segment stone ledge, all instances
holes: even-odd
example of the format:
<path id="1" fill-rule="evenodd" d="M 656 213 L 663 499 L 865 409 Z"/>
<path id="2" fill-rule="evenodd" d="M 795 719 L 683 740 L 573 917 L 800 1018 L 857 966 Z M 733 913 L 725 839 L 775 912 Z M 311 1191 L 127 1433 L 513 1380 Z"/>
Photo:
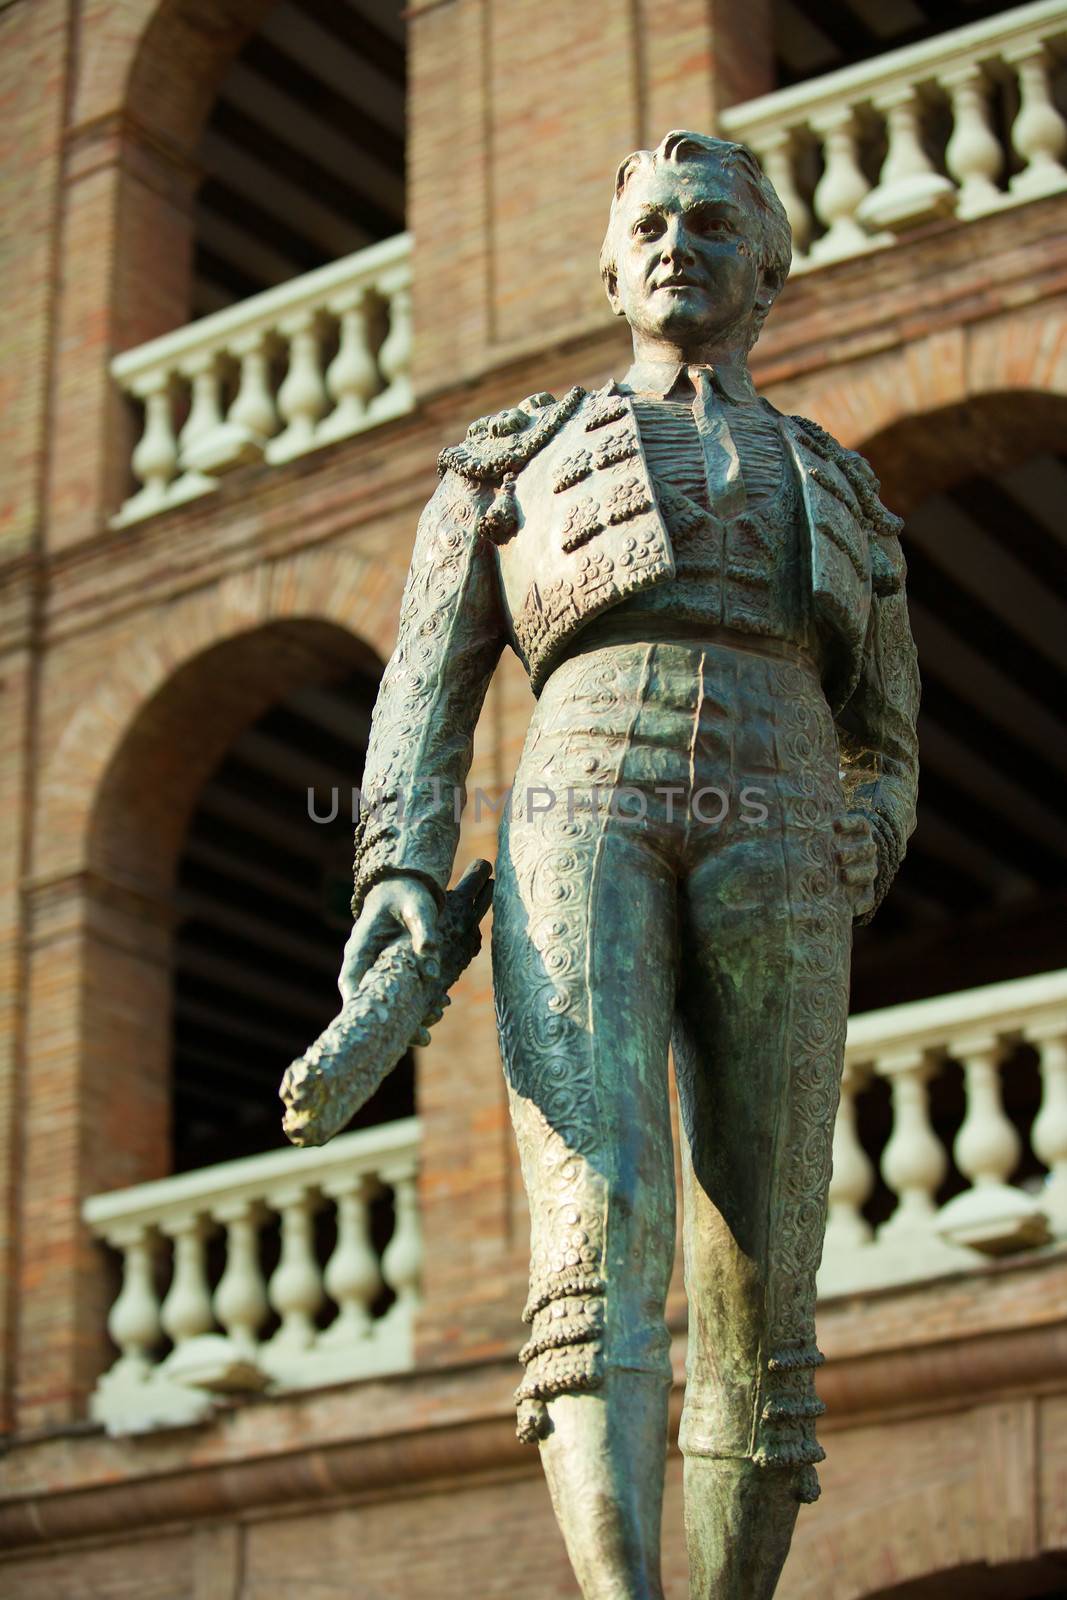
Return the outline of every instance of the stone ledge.
<path id="1" fill-rule="evenodd" d="M 5 1466 L 7 1493 L 0 1501 L 0 1545 L 8 1551 L 103 1536 L 137 1525 L 141 1529 L 343 1498 L 349 1502 L 401 1495 L 461 1476 L 534 1472 L 537 1460 L 515 1440 L 511 1395 L 517 1373 L 510 1358 L 238 1404 L 211 1423 L 130 1440 L 112 1440 L 86 1428 L 10 1443 Z M 848 1304 L 827 1308 L 821 1319 L 821 1338 L 829 1358 L 818 1382 L 828 1409 L 823 1432 L 840 1435 L 863 1425 L 964 1411 L 1007 1397 L 1058 1394 L 1067 1390 L 1067 1321 L 1055 1286 L 1067 1263 L 1059 1250 L 1040 1265 L 1001 1274 L 1001 1286 L 1025 1311 L 1028 1288 L 1044 1303 L 1044 1320 L 995 1328 L 978 1315 L 974 1331 L 967 1325 L 982 1287 L 954 1282 L 884 1297 L 869 1308 Z M 672 1422 L 677 1429 L 684 1365 L 684 1336 L 675 1338 Z M 926 1330 L 922 1337 L 919 1301 L 926 1301 Z"/>

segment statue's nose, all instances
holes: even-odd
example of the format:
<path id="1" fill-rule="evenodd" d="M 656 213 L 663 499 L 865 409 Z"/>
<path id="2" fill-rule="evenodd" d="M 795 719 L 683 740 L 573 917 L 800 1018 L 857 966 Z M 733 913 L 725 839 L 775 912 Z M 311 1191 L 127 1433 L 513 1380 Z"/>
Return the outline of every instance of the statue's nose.
<path id="1" fill-rule="evenodd" d="M 664 265 L 668 265 L 693 261 L 693 254 L 690 244 L 681 228 L 676 225 L 665 234 L 661 249 L 661 260 Z"/>

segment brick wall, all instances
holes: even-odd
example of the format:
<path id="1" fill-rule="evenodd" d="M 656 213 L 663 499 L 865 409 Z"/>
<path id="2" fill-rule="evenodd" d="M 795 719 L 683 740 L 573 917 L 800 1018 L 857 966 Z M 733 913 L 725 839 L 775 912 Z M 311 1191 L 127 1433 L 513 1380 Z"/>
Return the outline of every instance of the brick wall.
<path id="1" fill-rule="evenodd" d="M 189 740 L 204 756 L 288 682 L 255 630 L 297 617 L 326 620 L 369 643 L 381 660 L 390 651 L 408 548 L 440 446 L 461 436 L 467 420 L 538 389 L 597 383 L 627 359 L 619 327 L 606 316 L 595 333 L 441 393 L 410 421 L 398 422 L 283 468 L 261 468 L 231 480 L 212 498 L 113 534 L 98 528 L 76 553 L 52 563 L 42 619 L 44 647 L 35 733 L 38 780 L 30 904 L 33 914 L 31 1060 L 49 1069 L 31 1076 L 17 1126 L 27 1174 L 22 1227 L 31 1221 L 39 1246 L 24 1268 L 22 1427 L 58 1423 L 80 1415 L 100 1350 L 85 1339 L 87 1317 L 98 1329 L 100 1308 L 96 1257 L 78 1224 L 78 1206 L 86 1194 L 157 1173 L 166 1134 L 161 1086 L 166 1056 L 165 950 L 154 959 L 139 926 L 161 916 L 184 820 L 205 770 L 189 759 Z M 898 257 L 892 273 L 929 275 L 941 287 L 914 306 L 908 326 L 872 324 L 865 262 L 797 282 L 786 295 L 757 356 L 779 403 L 827 420 L 848 443 L 886 432 L 901 418 L 1029 384 L 1046 401 L 1067 385 L 1058 336 L 1050 336 L 1065 312 L 1048 294 L 1056 270 L 1054 202 L 975 226 L 964 236 L 950 229 Z M 486 955 L 467 976 L 461 998 L 419 1061 L 418 1104 L 426 1119 L 424 1201 L 429 1247 L 421 1358 L 434 1364 L 514 1347 L 523 1295 L 525 1213 L 511 1148 L 493 1030 Z M 513 661 L 491 690 L 476 749 L 472 783 L 492 793 L 513 772 L 530 707 L 529 687 Z M 190 668 L 213 647 L 235 642 L 229 667 L 247 686 L 231 705 Z M 494 852 L 490 813 L 467 825 L 460 860 Z M 1024 227 L 1032 266 L 1024 282 L 1034 306 L 1004 310 L 1004 297 L 1021 297 Z M 893 308 L 902 286 L 891 276 L 888 253 L 879 268 L 884 304 Z M 836 339 L 828 361 L 817 331 L 836 307 Z M 139 1115 L 100 1121 L 100 1105 L 139 1105 Z M 158 725 L 161 694 L 174 695 L 175 720 Z"/>
<path id="2" fill-rule="evenodd" d="M 536 6 L 505 0 L 457 0 L 413 8 L 411 15 L 409 215 L 415 238 L 415 372 L 417 387 L 425 393 L 484 371 L 515 355 L 587 333 L 603 320 L 603 295 L 597 264 L 614 171 L 631 149 L 655 144 L 672 127 L 710 128 L 717 109 L 772 88 L 768 0 L 746 7 L 743 17 L 724 0 L 683 0 L 625 5 L 607 0 L 577 8 L 566 0 L 544 0 Z"/>
<path id="3" fill-rule="evenodd" d="M 1 1393 L 18 1387 L 18 1435 L 58 1429 L 68 1449 L 50 1482 L 16 1477 L 26 1495 L 70 1487 L 89 1442 L 72 1435 L 101 1362 L 104 1278 L 78 1216 L 85 1195 L 159 1172 L 167 1121 L 168 895 L 175 852 L 208 755 L 301 675 L 337 628 L 387 657 L 415 521 L 434 484 L 434 457 L 472 418 L 538 390 L 597 383 L 626 366 L 625 332 L 609 318 L 595 268 L 614 166 L 631 148 L 679 125 L 707 126 L 717 107 L 768 87 L 768 34 L 761 6 L 690 0 L 587 7 L 502 0 L 416 6 L 412 22 L 411 212 L 415 233 L 417 414 L 291 464 L 241 473 L 208 499 L 113 534 L 106 525 L 123 492 L 130 431 L 106 372 L 111 353 L 185 320 L 192 144 L 212 87 L 260 6 L 90 0 L 73 35 L 60 0 L 18 0 L 0 11 L 0 66 L 16 247 L 5 283 L 5 564 L 0 572 L 0 650 L 7 711 L 0 754 L 0 808 L 16 825 L 0 853 L 0 1117 L 0 1271 L 16 1266 L 21 1326 L 13 1331 L 0 1293 Z M 1060 201 L 1050 200 L 800 279 L 788 288 L 757 351 L 757 377 L 778 404 L 819 418 L 849 444 L 880 440 L 892 499 L 903 505 L 919 437 L 930 483 L 954 468 L 953 434 L 914 426 L 917 418 L 989 402 L 1023 449 L 1067 395 L 1067 259 Z M 440 1480 L 431 1495 L 282 1522 L 265 1520 L 45 1558 L 7 1569 L 18 1593 L 232 1595 L 243 1562 L 243 1600 L 290 1593 L 309 1562 L 349 1584 L 359 1550 L 369 1592 L 396 1592 L 389 1561 L 405 1548 L 411 1595 L 469 1592 L 471 1528 L 482 1593 L 569 1593 L 539 1478 L 511 1462 L 506 1481 Z M 526 1220 L 502 1089 L 484 953 L 419 1063 L 418 1100 L 426 1131 L 421 1182 L 427 1259 L 419 1364 L 436 1372 L 513 1357 L 524 1290 Z M 840 1495 L 875 1451 L 898 1464 L 901 1502 L 939 1563 L 952 1557 L 930 1530 L 931 1512 L 962 1517 L 961 1564 L 1006 1517 L 995 1477 L 979 1478 L 988 1435 L 947 1423 L 921 1459 L 937 1494 L 908 1501 L 907 1470 L 919 1433 L 883 1437 L 874 1422 L 833 1464 Z M 814 1594 L 831 1560 L 869 1584 L 920 1568 L 862 1506 L 853 1527 L 801 1540 L 796 1596 Z M 523 673 L 509 660 L 495 679 L 478 734 L 471 785 L 496 794 L 511 780 L 531 703 Z M 465 825 L 460 861 L 493 853 L 493 822 Z M 289 1445 L 298 1454 L 326 1423 L 301 1412 Z M 137 1445 L 115 1444 L 109 1469 L 118 1480 L 137 1463 Z M 1001 1560 L 1033 1554 L 1018 1530 L 995 1545 Z M 205 653 L 226 649 L 225 695 Z M 996 398 L 1026 390 L 1036 399 L 1027 413 Z M 539 63 L 552 100 L 524 88 Z M 960 1451 L 968 1452 L 967 1487 L 953 1488 Z M 291 658 L 278 656 L 276 628 L 288 629 Z M 865 1593 L 855 1576 L 834 1597 Z M 1050 1512 L 1048 1538 L 1067 1539 Z M 1026 1419 L 1010 1437 L 1024 1452 Z"/>

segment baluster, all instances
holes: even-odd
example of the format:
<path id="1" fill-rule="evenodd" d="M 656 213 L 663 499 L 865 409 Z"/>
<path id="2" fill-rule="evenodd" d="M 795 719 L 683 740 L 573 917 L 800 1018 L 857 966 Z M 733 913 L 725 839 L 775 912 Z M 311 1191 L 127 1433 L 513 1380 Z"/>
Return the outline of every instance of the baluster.
<path id="1" fill-rule="evenodd" d="M 382 1169 L 382 1180 L 394 1189 L 395 1225 L 392 1237 L 382 1256 L 382 1274 L 387 1285 L 395 1292 L 397 1299 L 389 1314 L 391 1320 L 410 1325 L 419 1302 L 419 1290 L 422 1262 L 422 1239 L 417 1194 L 417 1175 L 414 1165 Z"/>
<path id="2" fill-rule="evenodd" d="M 862 1208 L 872 1192 L 875 1174 L 873 1165 L 860 1143 L 856 1123 L 856 1098 L 867 1074 L 846 1061 L 841 1086 L 841 1098 L 835 1124 L 833 1142 L 832 1175 L 829 1190 L 829 1205 L 824 1254 L 830 1256 L 837 1252 L 846 1253 L 869 1244 L 873 1231 L 862 1214 Z"/>
<path id="3" fill-rule="evenodd" d="M 214 1328 L 214 1319 L 206 1272 L 204 1241 L 209 1228 L 203 1217 L 195 1214 L 187 1214 L 161 1224 L 162 1230 L 173 1242 L 173 1271 L 171 1285 L 162 1306 L 161 1322 L 164 1329 L 173 1342 L 175 1349 Z"/>
<path id="4" fill-rule="evenodd" d="M 356 431 L 365 424 L 369 402 L 381 387 L 379 370 L 370 350 L 367 293 L 362 290 L 332 303 L 330 309 L 340 320 L 340 335 L 338 352 L 328 369 L 326 379 L 327 388 L 335 403 L 335 410 L 319 425 L 318 440 L 325 441 L 340 438 Z"/>
<path id="5" fill-rule="evenodd" d="M 1004 59 L 1017 68 L 1020 93 L 1020 108 L 1012 129 L 1012 145 L 1026 163 L 1024 170 L 1010 179 L 1011 194 L 1025 198 L 1034 198 L 1060 191 L 1067 186 L 1067 173 L 1059 158 L 1067 147 L 1067 123 L 1055 105 L 1051 94 L 1048 51 L 1039 43 L 1006 52 Z"/>
<path id="6" fill-rule="evenodd" d="M 269 1308 L 259 1256 L 259 1228 L 262 1217 L 261 1207 L 255 1202 L 243 1201 L 231 1206 L 216 1207 L 217 1219 L 227 1226 L 226 1265 L 214 1295 L 214 1313 L 238 1353 L 254 1359 L 258 1347 L 260 1330 L 268 1314 Z"/>
<path id="7" fill-rule="evenodd" d="M 287 374 L 278 392 L 278 410 L 288 425 L 282 434 L 270 442 L 266 450 L 267 459 L 273 462 L 285 461 L 312 448 L 316 441 L 316 425 L 329 405 L 321 368 L 319 313 L 314 310 L 305 310 L 280 324 L 280 331 L 289 341 L 289 362 Z"/>
<path id="8" fill-rule="evenodd" d="M 124 505 L 116 522 L 121 523 L 157 511 L 170 503 L 169 487 L 177 465 L 178 452 L 172 417 L 172 379 L 169 373 L 158 373 L 134 387 L 135 392 L 145 405 L 145 422 L 143 434 L 131 457 L 132 470 L 144 487 Z"/>
<path id="9" fill-rule="evenodd" d="M 810 209 L 797 187 L 795 179 L 795 150 L 792 130 L 782 129 L 769 135 L 759 146 L 758 153 L 767 176 L 777 192 L 787 214 L 792 232 L 794 249 L 798 257 L 802 257 L 808 248 L 814 225 L 814 219 Z"/>
<path id="10" fill-rule="evenodd" d="M 240 375 L 237 393 L 228 413 L 228 422 L 242 430 L 258 455 L 265 447 L 266 442 L 277 431 L 279 423 L 270 377 L 270 336 L 259 331 L 233 343 L 233 352 L 240 362 Z"/>
<path id="11" fill-rule="evenodd" d="M 393 415 L 409 408 L 412 404 L 413 394 L 410 376 L 410 363 L 412 340 L 412 309 L 410 288 L 402 285 L 389 292 L 389 331 L 378 353 L 378 364 L 386 382 L 386 389 L 371 402 L 371 411 L 376 416 L 383 412 Z"/>
<path id="12" fill-rule="evenodd" d="M 121 1290 L 107 1319 L 108 1332 L 121 1353 L 107 1377 L 142 1381 L 155 1369 L 150 1355 L 160 1342 L 162 1332 L 159 1301 L 154 1278 L 154 1260 L 156 1237 L 153 1230 L 142 1224 L 132 1224 L 108 1234 L 108 1243 L 123 1253 L 123 1281 Z"/>
<path id="13" fill-rule="evenodd" d="M 953 1042 L 949 1052 L 965 1068 L 966 1114 L 954 1143 L 954 1155 L 958 1169 L 975 1184 L 1005 1186 L 1019 1159 L 1021 1147 L 1019 1136 L 1003 1110 L 999 1075 L 1000 1045 L 994 1036 Z"/>
<path id="14" fill-rule="evenodd" d="M 835 260 L 869 250 L 874 242 L 856 220 L 856 212 L 871 188 L 859 164 L 855 121 L 851 108 L 844 107 L 813 121 L 813 126 L 823 139 L 825 167 L 813 197 L 815 213 L 828 231 L 811 246 L 811 256 L 821 261 Z"/>
<path id="15" fill-rule="evenodd" d="M 952 1041 L 949 1053 L 963 1065 L 966 1095 L 966 1113 L 953 1147 L 957 1166 L 975 1185 L 943 1207 L 938 1220 L 938 1233 L 949 1242 L 968 1245 L 993 1254 L 1044 1242 L 1048 1236 L 1047 1218 L 1037 1201 L 1007 1183 L 1020 1158 L 1021 1139 L 1003 1110 L 1000 1077 L 1001 1046 L 995 1037 L 989 1034 Z"/>
<path id="16" fill-rule="evenodd" d="M 915 1235 L 923 1240 L 929 1237 L 936 1210 L 934 1196 L 947 1171 L 947 1156 L 930 1123 L 927 1084 L 936 1063 L 924 1052 L 912 1052 L 878 1059 L 876 1070 L 890 1080 L 893 1112 L 893 1131 L 882 1155 L 882 1176 L 899 1201 L 896 1209 L 880 1231 L 880 1239 Z"/>
<path id="17" fill-rule="evenodd" d="M 271 337 L 261 329 L 232 342 L 232 355 L 241 363 L 238 388 L 225 420 L 196 442 L 195 448 L 187 454 L 191 463 L 206 472 L 216 474 L 261 460 L 268 440 L 278 429 L 278 419 L 270 384 L 269 346 Z"/>
<path id="18" fill-rule="evenodd" d="M 182 374 L 191 384 L 191 403 L 189 413 L 178 439 L 181 475 L 170 488 L 170 502 L 177 504 L 213 489 L 218 485 L 202 471 L 203 460 L 210 454 L 212 440 L 223 426 L 220 404 L 220 383 L 217 352 L 198 355 L 183 366 Z"/>
<path id="19" fill-rule="evenodd" d="M 1002 204 L 1003 196 L 996 184 L 1004 165 L 1004 150 L 992 127 L 987 96 L 987 82 L 980 65 L 970 64 L 942 78 L 941 84 L 951 97 L 954 127 L 946 149 L 946 166 L 960 186 L 956 207 L 956 216 L 965 220 L 985 213 Z"/>
<path id="20" fill-rule="evenodd" d="M 281 1318 L 281 1325 L 271 1342 L 271 1354 L 293 1355 L 309 1349 L 316 1339 L 315 1316 L 323 1300 L 322 1275 L 314 1253 L 312 1221 L 314 1208 L 312 1193 L 304 1185 L 285 1188 L 270 1196 L 270 1205 L 281 1213 L 282 1239 L 280 1260 L 268 1286 L 269 1300 Z"/>
<path id="21" fill-rule="evenodd" d="M 1031 1140 L 1035 1152 L 1050 1171 L 1041 1198 L 1042 1206 L 1049 1216 L 1055 1233 L 1060 1236 L 1067 1236 L 1067 1028 L 1061 1023 L 1027 1030 L 1027 1039 L 1039 1050 L 1042 1085 L 1041 1107 L 1032 1129 Z"/>
<path id="22" fill-rule="evenodd" d="M 865 227 L 904 230 L 932 217 L 952 211 L 955 199 L 955 188 L 949 179 L 936 172 L 923 147 L 921 133 L 921 112 L 918 94 L 914 85 L 902 85 L 891 93 L 875 99 L 875 108 L 887 118 L 888 149 L 877 186 L 857 206 L 856 217 Z"/>
<path id="23" fill-rule="evenodd" d="M 320 1345 L 327 1348 L 357 1342 L 365 1337 L 372 1328 L 370 1309 L 383 1286 L 380 1265 L 370 1239 L 368 1197 L 370 1185 L 365 1177 L 359 1174 L 342 1176 L 324 1186 L 325 1192 L 337 1202 L 338 1241 L 325 1271 L 326 1290 L 339 1307 L 339 1314 L 320 1339 Z"/>

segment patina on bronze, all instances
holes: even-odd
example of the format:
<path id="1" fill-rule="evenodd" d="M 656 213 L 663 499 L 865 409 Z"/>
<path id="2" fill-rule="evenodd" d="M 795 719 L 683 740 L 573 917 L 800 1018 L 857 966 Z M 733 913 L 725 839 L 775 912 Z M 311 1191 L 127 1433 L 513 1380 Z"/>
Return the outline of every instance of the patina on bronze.
<path id="1" fill-rule="evenodd" d="M 680 131 L 620 166 L 601 263 L 610 304 L 633 328 L 634 366 L 596 393 L 539 394 L 478 423 L 440 458 L 442 482 L 420 523 L 394 651 L 377 700 L 363 790 L 373 801 L 358 828 L 353 930 L 339 983 L 350 998 L 383 948 L 401 937 L 436 970 L 439 916 L 458 841 L 458 807 L 480 706 L 502 647 L 517 650 L 539 697 L 499 841 L 492 955 L 501 1047 L 532 1218 L 532 1254 L 519 1435 L 539 1444 L 556 1514 L 585 1600 L 647 1600 L 661 1595 L 659 1540 L 670 1374 L 664 1307 L 674 1248 L 675 1208 L 667 1065 L 672 1044 L 681 1106 L 685 1275 L 690 1309 L 687 1386 L 681 1431 L 692 1595 L 757 1600 L 773 1595 L 800 1504 L 818 1495 L 814 1311 L 846 1017 L 851 924 L 869 917 L 892 881 L 914 822 L 918 680 L 906 609 L 899 520 L 882 506 L 870 467 L 807 419 L 782 415 L 754 392 L 746 357 L 790 269 L 790 230 L 780 201 L 747 148 Z"/>

